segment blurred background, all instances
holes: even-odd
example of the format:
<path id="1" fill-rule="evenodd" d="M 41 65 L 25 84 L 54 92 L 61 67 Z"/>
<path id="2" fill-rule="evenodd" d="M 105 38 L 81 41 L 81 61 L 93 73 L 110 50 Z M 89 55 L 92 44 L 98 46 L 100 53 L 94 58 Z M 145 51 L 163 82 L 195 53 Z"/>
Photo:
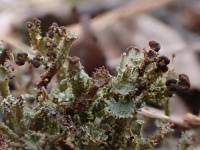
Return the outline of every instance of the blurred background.
<path id="1" fill-rule="evenodd" d="M 126 47 L 135 46 L 141 50 L 145 48 L 149 50 L 148 42 L 153 39 L 161 44 L 161 48 L 160 55 L 165 55 L 173 59 L 171 64 L 174 68 L 176 73 L 176 77 L 181 73 L 187 74 L 191 82 L 191 89 L 187 92 L 177 94 L 171 101 L 171 121 L 175 123 L 174 129 L 173 138 L 180 137 L 180 133 L 194 125 L 188 125 L 185 120 L 188 112 L 196 115 L 197 124 L 194 126 L 200 126 L 200 119 L 198 118 L 200 107 L 200 10 L 200 0 L 0 0 L 0 40 L 3 40 L 7 48 L 11 48 L 15 54 L 19 52 L 32 52 L 28 30 L 25 23 L 35 17 L 42 21 L 41 27 L 42 31 L 42 35 L 45 35 L 49 27 L 53 22 L 57 22 L 59 26 L 66 26 L 69 31 L 78 34 L 78 39 L 74 44 L 70 53 L 71 56 L 77 56 L 81 58 L 81 62 L 89 76 L 95 69 L 103 65 L 107 67 L 112 75 L 116 74 L 116 68 L 119 63 L 121 54 L 126 51 Z M 33 79 L 33 69 L 28 64 L 25 68 L 16 66 L 17 70 L 25 72 L 26 78 L 20 79 L 29 82 L 30 76 Z M 16 72 L 18 80 L 14 79 L 16 83 L 11 83 L 10 85 L 14 93 L 15 89 L 20 89 L 25 86 L 19 80 L 21 74 Z M 150 111 L 160 112 L 160 107 L 153 104 L 148 104 L 157 108 Z M 170 140 L 170 146 L 174 148 L 178 140 Z M 168 147 L 166 147 L 166 143 L 156 149 L 172 149 Z M 36 83 L 39 79 L 39 75 L 35 77 L 31 82 Z M 151 126 L 144 128 L 147 133 L 151 131 Z M 151 118 L 147 122 L 152 123 Z M 17 95 L 20 93 L 15 93 Z"/>

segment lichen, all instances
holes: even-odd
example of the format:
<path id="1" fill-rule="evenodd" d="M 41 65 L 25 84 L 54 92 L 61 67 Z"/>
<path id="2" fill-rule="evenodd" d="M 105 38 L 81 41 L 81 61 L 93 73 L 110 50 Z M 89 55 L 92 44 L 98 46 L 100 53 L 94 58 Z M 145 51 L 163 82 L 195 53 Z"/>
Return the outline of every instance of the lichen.
<path id="1" fill-rule="evenodd" d="M 166 56 L 159 56 L 160 44 L 154 41 L 149 41 L 150 50 L 144 49 L 142 54 L 138 48 L 128 47 L 127 52 L 122 54 L 119 67 L 117 68 L 118 74 L 115 76 L 110 75 L 108 69 L 104 67 L 97 68 L 90 78 L 85 71 L 77 56 L 70 57 L 68 54 L 73 43 L 77 39 L 76 35 L 66 30 L 66 27 L 59 27 L 57 23 L 53 23 L 45 37 L 40 36 L 40 27 L 41 21 L 35 18 L 32 21 L 27 23 L 31 39 L 31 44 L 34 50 L 38 51 L 36 55 L 31 55 L 24 52 L 16 55 L 15 61 L 18 66 L 23 66 L 26 62 L 36 68 L 43 66 L 45 70 L 41 75 L 39 80 L 35 87 L 36 91 L 29 89 L 30 92 L 22 94 L 20 97 L 14 97 L 10 92 L 8 84 L 9 80 L 13 78 L 13 70 L 9 62 L 13 60 L 11 51 L 4 52 L 0 42 L 0 54 L 1 58 L 0 69 L 0 80 L 1 110 L 4 114 L 6 119 L 0 122 L 0 129 L 2 136 L 0 139 L 0 144 L 5 148 L 34 150 L 47 149 L 68 149 L 72 150 L 77 149 L 84 150 L 88 149 L 95 150 L 109 150 L 113 149 L 118 150 L 129 150 L 133 149 L 138 150 L 153 149 L 161 138 L 169 132 L 171 126 L 168 122 L 158 126 L 159 132 L 149 138 L 145 137 L 141 134 L 144 121 L 138 118 L 137 112 L 149 101 L 161 105 L 165 104 L 166 114 L 169 114 L 169 100 L 176 91 L 184 91 L 189 89 L 190 85 L 188 76 L 184 74 L 179 75 L 179 79 L 170 79 L 172 70 L 167 67 L 170 61 Z M 53 88 L 48 87 L 54 76 L 57 80 Z M 29 102 L 31 98 L 33 102 Z"/>

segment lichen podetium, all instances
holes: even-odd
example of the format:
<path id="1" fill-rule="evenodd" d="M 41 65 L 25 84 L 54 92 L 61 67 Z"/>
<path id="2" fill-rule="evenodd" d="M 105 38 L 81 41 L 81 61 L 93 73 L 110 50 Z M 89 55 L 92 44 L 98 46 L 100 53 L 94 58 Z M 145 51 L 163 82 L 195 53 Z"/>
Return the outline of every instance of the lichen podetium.
<path id="1" fill-rule="evenodd" d="M 23 66 L 26 62 L 36 68 L 43 66 L 45 70 L 41 75 L 39 81 L 35 86 L 36 90 L 33 90 L 33 86 L 29 86 L 28 92 L 23 94 L 19 97 L 14 97 L 10 91 L 8 86 L 9 80 L 13 78 L 13 68 L 9 62 L 13 61 L 12 56 L 12 50 L 4 51 L 0 42 L 0 78 L 1 110 L 5 119 L 2 119 L 0 123 L 0 140 L 1 148 L 6 149 L 15 149 L 38 150 L 46 149 L 87 150 L 136 150 L 153 149 L 157 143 L 161 140 L 164 135 L 171 131 L 171 123 L 165 122 L 158 126 L 159 132 L 150 138 L 142 136 L 142 128 L 144 121 L 137 113 L 145 106 L 146 102 L 152 102 L 161 105 L 165 105 L 166 115 L 169 115 L 169 99 L 178 91 L 185 91 L 190 88 L 190 84 L 188 76 L 184 74 L 179 75 L 178 79 L 171 78 L 173 71 L 169 66 L 170 60 L 165 56 L 159 56 L 160 44 L 155 41 L 149 41 L 149 50 L 144 49 L 142 54 L 138 48 L 128 47 L 127 52 L 122 54 L 117 76 L 110 75 L 108 69 L 104 67 L 97 68 L 91 77 L 86 74 L 79 58 L 75 56 L 71 58 L 68 54 L 73 43 L 77 39 L 76 35 L 70 32 L 64 27 L 60 27 L 54 22 L 44 38 L 42 37 L 40 27 L 41 21 L 36 18 L 31 22 L 27 23 L 31 39 L 32 48 L 38 52 L 35 56 L 24 52 L 17 54 L 15 63 L 19 66 Z M 53 88 L 49 88 L 49 84 L 54 76 L 56 76 L 57 81 Z M 34 101 L 30 106 L 29 102 L 31 97 Z M 128 60 L 126 61 L 126 54 Z"/>

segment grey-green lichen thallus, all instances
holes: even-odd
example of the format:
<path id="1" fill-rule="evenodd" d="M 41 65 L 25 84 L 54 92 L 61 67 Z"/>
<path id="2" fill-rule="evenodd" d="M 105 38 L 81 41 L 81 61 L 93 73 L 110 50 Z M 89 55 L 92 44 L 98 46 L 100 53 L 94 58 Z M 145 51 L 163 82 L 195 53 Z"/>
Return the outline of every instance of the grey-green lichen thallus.
<path id="1" fill-rule="evenodd" d="M 97 69 L 90 78 L 86 73 L 77 56 L 70 57 L 68 54 L 73 43 L 77 39 L 76 35 L 67 30 L 65 27 L 59 27 L 57 23 L 53 23 L 45 37 L 42 37 L 40 27 L 41 21 L 35 18 L 31 21 L 27 25 L 31 39 L 31 45 L 36 54 L 32 55 L 25 52 L 16 54 L 15 61 L 18 66 L 22 66 L 26 63 L 36 68 L 43 67 L 45 70 L 38 79 L 34 86 L 30 86 L 27 93 L 22 94 L 20 97 L 14 97 L 10 91 L 8 84 L 13 77 L 13 68 L 10 62 L 13 61 L 12 50 L 7 50 L 3 51 L 2 43 L 0 43 L 0 91 L 1 109 L 3 118 L 0 123 L 0 144 L 2 149 L 51 150 L 57 149 L 74 150 L 136 150 L 153 149 L 156 145 L 162 139 L 164 135 L 171 131 L 172 124 L 168 122 L 162 122 L 158 127 L 159 131 L 149 138 L 142 135 L 144 120 L 138 113 L 145 103 L 150 101 L 165 106 L 166 115 L 169 115 L 169 99 L 178 91 L 185 91 L 190 88 L 190 84 L 188 76 L 184 74 L 179 75 L 178 79 L 172 78 L 173 74 L 173 69 L 169 67 L 170 59 L 165 56 L 160 56 L 159 53 L 161 47 L 159 43 L 155 41 L 149 41 L 149 49 L 145 49 L 141 52 L 138 48 L 128 47 L 127 52 L 122 54 L 117 76 L 110 75 L 108 69 L 103 66 Z M 53 88 L 48 86 L 54 76 L 57 81 Z M 128 62 L 124 61 L 127 56 Z M 30 99 L 33 100 L 30 106 Z"/>

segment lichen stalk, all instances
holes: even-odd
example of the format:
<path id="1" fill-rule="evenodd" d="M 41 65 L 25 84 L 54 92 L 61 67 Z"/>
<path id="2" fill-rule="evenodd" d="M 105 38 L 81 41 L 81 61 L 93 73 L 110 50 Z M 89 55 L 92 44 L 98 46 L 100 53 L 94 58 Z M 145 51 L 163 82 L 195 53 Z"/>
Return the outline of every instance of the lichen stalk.
<path id="1" fill-rule="evenodd" d="M 48 69 L 46 72 L 41 75 L 41 79 L 42 78 L 40 82 L 38 83 L 37 84 L 37 89 L 41 89 L 41 87 L 45 87 L 46 88 L 48 84 L 56 73 L 57 73 L 65 62 L 73 42 L 74 42 L 77 37 L 75 37 L 77 36 L 71 33 L 68 33 L 64 39 L 63 45 L 55 61 Z"/>
<path id="2" fill-rule="evenodd" d="M 11 129 L 7 127 L 4 123 L 0 122 L 0 129 L 3 134 L 5 134 L 11 139 L 15 141 L 19 141 L 20 140 L 18 135 L 15 134 Z"/>
<path id="3" fill-rule="evenodd" d="M 9 84 L 8 86 L 9 80 L 8 79 L 4 81 L 0 81 L 0 85 L 1 89 L 0 87 L 0 93 L 3 98 L 6 98 L 9 94 L 10 96 Z"/>
<path id="4" fill-rule="evenodd" d="M 22 133 L 23 132 L 26 131 L 26 128 L 23 121 L 23 109 L 17 108 L 16 109 L 16 122 L 18 126 L 18 127 Z"/>
<path id="5" fill-rule="evenodd" d="M 167 98 L 165 102 L 165 115 L 168 116 L 170 115 L 170 111 L 169 104 L 170 102 L 168 98 Z"/>

